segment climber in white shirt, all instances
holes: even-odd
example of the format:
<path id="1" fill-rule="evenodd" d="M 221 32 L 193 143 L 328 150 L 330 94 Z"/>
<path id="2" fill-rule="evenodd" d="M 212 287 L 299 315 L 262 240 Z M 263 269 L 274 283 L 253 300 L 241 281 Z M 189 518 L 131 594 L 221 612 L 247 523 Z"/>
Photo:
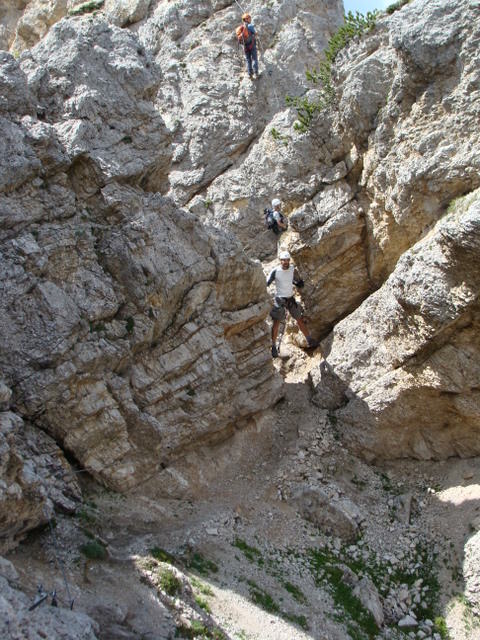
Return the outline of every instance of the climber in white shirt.
<path id="1" fill-rule="evenodd" d="M 282 251 L 279 256 L 280 262 L 280 266 L 275 267 L 270 273 L 267 280 L 267 287 L 275 281 L 276 289 L 276 294 L 273 308 L 270 313 L 273 322 L 271 335 L 272 341 L 272 346 L 271 351 L 274 358 L 278 356 L 277 340 L 280 322 L 284 320 L 287 310 L 296 321 L 300 329 L 306 338 L 308 348 L 314 348 L 319 344 L 311 336 L 303 318 L 303 309 L 295 300 L 293 287 L 301 288 L 304 284 L 295 268 L 290 262 L 291 258 L 288 251 Z"/>

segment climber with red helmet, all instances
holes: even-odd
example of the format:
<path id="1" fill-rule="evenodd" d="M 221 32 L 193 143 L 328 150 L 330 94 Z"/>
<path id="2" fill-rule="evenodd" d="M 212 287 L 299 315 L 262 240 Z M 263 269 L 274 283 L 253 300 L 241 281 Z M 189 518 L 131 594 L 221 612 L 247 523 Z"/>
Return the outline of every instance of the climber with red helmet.
<path id="1" fill-rule="evenodd" d="M 243 45 L 247 68 L 250 79 L 253 79 L 254 75 L 258 78 L 258 61 L 256 41 L 256 33 L 255 28 L 251 21 L 251 15 L 245 12 L 242 16 L 242 25 L 236 28 L 236 32 L 237 40 L 239 44 Z"/>
<path id="2" fill-rule="evenodd" d="M 280 265 L 274 268 L 270 273 L 267 280 L 267 287 L 275 281 L 276 289 L 276 295 L 274 301 L 274 305 L 270 313 L 273 322 L 271 334 L 272 342 L 271 352 L 274 359 L 278 356 L 277 338 L 281 321 L 285 321 L 286 311 L 295 319 L 307 342 L 307 347 L 312 349 L 318 346 L 318 342 L 311 336 L 309 331 L 303 318 L 303 309 L 297 302 L 294 297 L 293 286 L 300 288 L 304 286 L 304 281 L 300 278 L 296 269 L 290 262 L 291 258 L 288 251 L 282 251 L 279 255 Z"/>

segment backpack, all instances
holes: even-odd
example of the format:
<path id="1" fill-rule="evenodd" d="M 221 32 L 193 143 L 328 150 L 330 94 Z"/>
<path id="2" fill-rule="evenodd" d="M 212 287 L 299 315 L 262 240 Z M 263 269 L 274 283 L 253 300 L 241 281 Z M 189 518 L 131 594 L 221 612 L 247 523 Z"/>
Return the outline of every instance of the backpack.
<path id="1" fill-rule="evenodd" d="M 238 43 L 244 45 L 247 50 L 252 49 L 255 41 L 254 35 L 250 32 L 245 24 L 243 24 L 236 28 L 236 35 Z"/>
<path id="2" fill-rule="evenodd" d="M 274 227 L 275 221 L 273 213 L 273 210 L 266 208 L 264 210 L 264 214 L 265 222 L 267 229 L 271 229 Z"/>

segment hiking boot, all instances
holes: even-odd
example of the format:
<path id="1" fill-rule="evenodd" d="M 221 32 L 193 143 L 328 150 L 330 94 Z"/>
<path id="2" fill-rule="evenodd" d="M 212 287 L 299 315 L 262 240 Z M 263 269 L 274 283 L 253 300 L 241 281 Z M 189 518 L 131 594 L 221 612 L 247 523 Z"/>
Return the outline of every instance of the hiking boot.
<path id="1" fill-rule="evenodd" d="M 273 358 L 277 358 L 279 354 L 278 355 L 278 350 L 276 345 L 274 344 L 272 344 L 271 350 L 272 356 Z"/>
<path id="2" fill-rule="evenodd" d="M 254 79 L 254 77 L 252 73 L 249 73 L 249 79 L 252 80 Z"/>
<path id="3" fill-rule="evenodd" d="M 307 347 L 311 349 L 316 348 L 319 344 L 319 342 L 309 336 L 309 337 L 306 338 L 307 342 Z"/>

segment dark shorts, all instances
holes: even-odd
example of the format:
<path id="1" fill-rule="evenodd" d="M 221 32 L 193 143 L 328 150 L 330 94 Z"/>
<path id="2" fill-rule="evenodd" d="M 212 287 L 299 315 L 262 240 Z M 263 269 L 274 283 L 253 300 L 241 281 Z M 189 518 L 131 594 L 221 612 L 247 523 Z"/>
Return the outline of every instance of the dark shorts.
<path id="1" fill-rule="evenodd" d="M 297 320 L 302 317 L 303 313 L 302 307 L 298 304 L 293 296 L 289 298 L 275 297 L 274 305 L 270 313 L 271 319 L 276 320 L 282 321 L 285 319 L 286 309 L 294 319 Z"/>

